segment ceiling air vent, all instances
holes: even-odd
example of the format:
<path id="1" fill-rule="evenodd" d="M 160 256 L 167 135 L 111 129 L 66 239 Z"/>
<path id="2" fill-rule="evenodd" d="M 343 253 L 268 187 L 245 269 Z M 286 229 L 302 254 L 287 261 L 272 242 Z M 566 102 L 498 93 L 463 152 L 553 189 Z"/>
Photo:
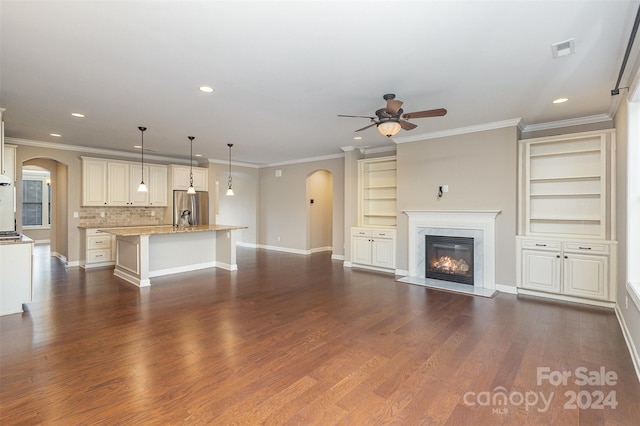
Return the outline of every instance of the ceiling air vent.
<path id="1" fill-rule="evenodd" d="M 575 39 L 573 38 L 568 40 L 552 44 L 551 46 L 552 50 L 552 55 L 554 59 L 557 58 L 567 56 L 573 54 L 575 51 Z"/>

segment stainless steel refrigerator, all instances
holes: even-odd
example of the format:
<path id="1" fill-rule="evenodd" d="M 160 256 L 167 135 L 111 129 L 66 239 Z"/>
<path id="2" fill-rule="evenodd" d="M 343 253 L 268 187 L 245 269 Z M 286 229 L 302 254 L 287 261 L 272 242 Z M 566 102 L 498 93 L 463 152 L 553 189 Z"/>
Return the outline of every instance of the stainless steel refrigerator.
<path id="1" fill-rule="evenodd" d="M 209 223 L 208 216 L 208 192 L 197 191 L 196 194 L 188 194 L 187 191 L 177 190 L 173 190 L 173 224 L 179 226 L 207 225 Z"/>

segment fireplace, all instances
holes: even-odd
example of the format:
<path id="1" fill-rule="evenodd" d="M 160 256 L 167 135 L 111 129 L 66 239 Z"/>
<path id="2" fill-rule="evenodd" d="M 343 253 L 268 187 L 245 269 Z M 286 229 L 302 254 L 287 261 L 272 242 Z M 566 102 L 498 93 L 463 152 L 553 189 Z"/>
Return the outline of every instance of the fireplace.
<path id="1" fill-rule="evenodd" d="M 428 278 L 459 283 L 471 285 L 474 285 L 474 238 L 442 235 L 427 235 L 425 237 L 425 277 Z"/>

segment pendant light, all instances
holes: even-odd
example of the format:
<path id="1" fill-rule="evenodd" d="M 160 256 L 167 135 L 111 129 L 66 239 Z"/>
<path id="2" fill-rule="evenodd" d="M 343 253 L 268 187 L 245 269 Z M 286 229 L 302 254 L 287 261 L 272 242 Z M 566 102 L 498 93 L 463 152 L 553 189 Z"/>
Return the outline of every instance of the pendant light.
<path id="1" fill-rule="evenodd" d="M 148 128 L 144 127 L 141 126 L 137 128 L 141 131 L 141 136 L 142 140 L 141 145 L 141 182 L 137 190 L 139 192 L 148 192 L 147 186 L 144 182 L 144 133 L 147 129 Z"/>
<path id="2" fill-rule="evenodd" d="M 193 148 L 192 150 L 193 144 L 193 140 L 196 138 L 192 136 L 187 136 L 190 141 L 191 146 L 190 151 L 190 185 L 187 191 L 188 194 L 196 194 L 196 192 L 193 186 Z"/>
<path id="3" fill-rule="evenodd" d="M 233 145 L 234 144 L 226 144 L 229 148 L 229 167 L 228 184 L 228 188 L 226 194 L 228 196 L 233 196 L 234 194 L 232 187 L 231 165 L 231 149 Z"/>

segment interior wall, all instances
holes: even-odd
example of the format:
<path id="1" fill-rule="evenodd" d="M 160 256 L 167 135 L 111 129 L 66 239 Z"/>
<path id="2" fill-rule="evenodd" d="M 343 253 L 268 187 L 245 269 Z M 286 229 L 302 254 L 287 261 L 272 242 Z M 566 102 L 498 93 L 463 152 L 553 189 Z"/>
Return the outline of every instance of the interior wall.
<path id="1" fill-rule="evenodd" d="M 333 184 L 333 178 L 330 172 L 323 170 L 316 170 L 307 179 L 308 232 L 307 245 L 308 250 L 332 248 L 332 240 Z"/>
<path id="2" fill-rule="evenodd" d="M 295 250 L 306 251 L 307 220 L 306 177 L 314 171 L 324 169 L 333 174 L 333 209 L 332 213 L 333 221 L 332 226 L 333 254 L 339 256 L 344 255 L 344 224 L 343 220 L 344 212 L 344 158 L 339 158 L 276 166 L 266 167 L 259 169 L 259 208 L 258 243 L 262 245 L 281 248 L 285 250 Z M 276 170 L 281 170 L 281 177 L 276 176 Z"/>
<path id="3" fill-rule="evenodd" d="M 54 230 L 56 234 L 51 237 L 55 239 L 55 253 L 60 254 L 64 256 L 68 256 L 69 248 L 68 237 L 68 206 L 67 202 L 69 190 L 68 169 L 67 165 L 57 162 L 56 165 L 57 167 L 55 184 L 53 188 L 55 192 L 55 221 L 56 225 Z M 52 255 L 54 252 L 52 249 Z"/>
<path id="4" fill-rule="evenodd" d="M 501 210 L 496 219 L 496 284 L 516 287 L 515 252 L 517 190 L 517 160 L 518 130 L 516 126 L 416 142 L 399 144 L 397 148 L 397 206 L 398 210 L 397 243 L 397 269 L 408 270 L 408 218 L 402 210 Z M 439 185 L 449 185 L 449 192 L 439 199 L 437 194 Z"/>
<path id="5" fill-rule="evenodd" d="M 236 240 L 244 243 L 257 244 L 258 208 L 258 169 L 254 168 L 232 165 L 232 185 L 234 192 L 234 196 L 225 196 L 228 186 L 228 167 L 221 164 L 210 163 L 209 170 L 214 179 L 209 185 L 210 203 L 210 215 L 215 215 L 214 224 L 247 226 L 247 229 L 237 231 Z"/>
<path id="6" fill-rule="evenodd" d="M 343 212 L 344 222 L 343 233 L 346 237 L 344 241 L 344 259 L 346 263 L 351 262 L 351 227 L 358 226 L 358 160 L 363 157 L 361 151 L 352 147 L 342 149 L 345 151 L 344 164 L 344 186 L 345 190 L 344 201 L 344 214 Z"/>

